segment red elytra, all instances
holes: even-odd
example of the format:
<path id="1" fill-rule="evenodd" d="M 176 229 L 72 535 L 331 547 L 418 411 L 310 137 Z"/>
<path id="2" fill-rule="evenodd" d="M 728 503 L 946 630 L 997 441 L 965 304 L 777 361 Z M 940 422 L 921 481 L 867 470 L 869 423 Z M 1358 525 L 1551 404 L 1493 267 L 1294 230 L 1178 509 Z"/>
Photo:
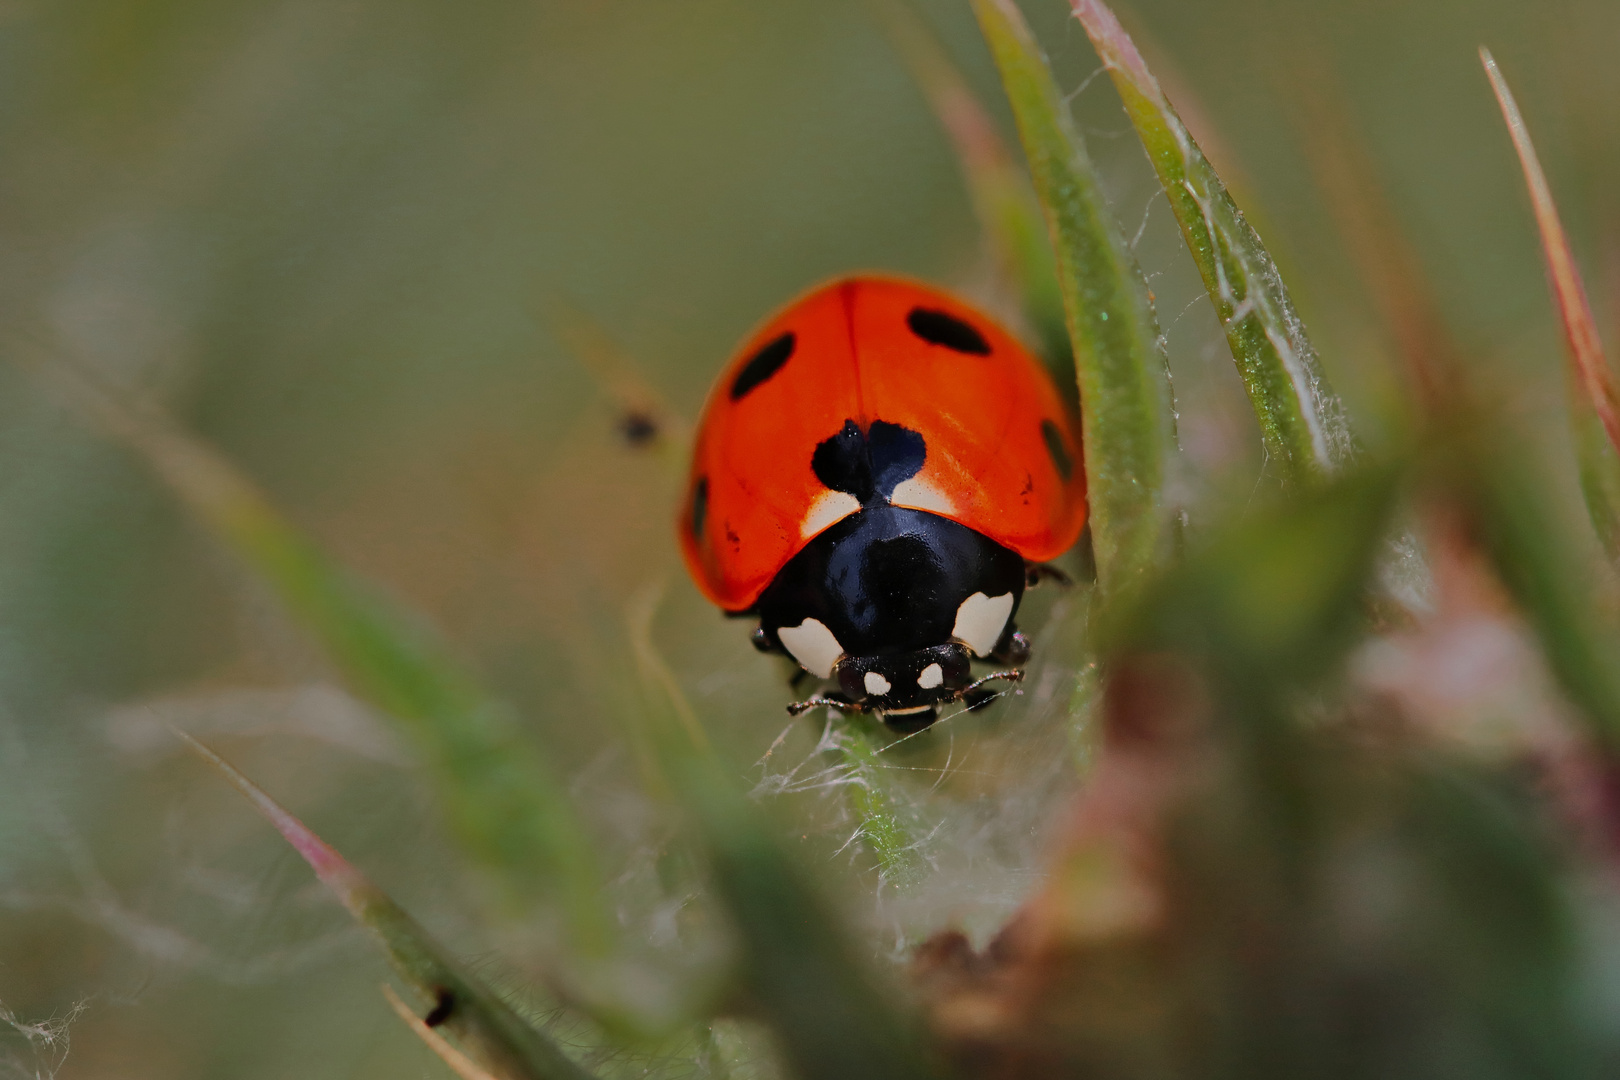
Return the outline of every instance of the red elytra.
<path id="1" fill-rule="evenodd" d="M 962 300 L 928 285 L 895 277 L 859 276 L 826 283 L 789 304 L 751 335 L 712 388 L 699 425 L 680 528 L 683 553 L 695 581 L 708 598 L 727 611 L 748 611 L 782 568 L 814 537 L 860 507 L 853 497 L 828 489 L 811 465 L 816 449 L 850 420 L 864 432 L 879 420 L 922 434 L 927 452 L 920 471 L 892 491 L 891 504 L 935 513 L 976 531 L 1034 563 L 1053 559 L 1074 545 L 1086 522 L 1087 506 L 1078 421 L 1043 366 L 1003 328 Z"/>

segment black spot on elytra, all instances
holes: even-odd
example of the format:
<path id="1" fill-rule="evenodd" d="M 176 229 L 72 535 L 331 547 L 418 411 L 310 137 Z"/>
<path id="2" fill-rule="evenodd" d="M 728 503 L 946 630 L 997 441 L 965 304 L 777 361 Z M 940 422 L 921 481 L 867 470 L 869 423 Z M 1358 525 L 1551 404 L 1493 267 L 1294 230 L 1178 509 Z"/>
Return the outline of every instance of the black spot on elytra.
<path id="1" fill-rule="evenodd" d="M 880 497 L 887 500 L 897 485 L 920 472 L 926 458 L 926 443 L 921 435 L 902 426 L 879 420 L 872 423 L 868 432 L 863 433 L 853 420 L 847 420 L 839 432 L 818 445 L 812 457 L 812 467 L 818 479 L 830 489 L 850 493 L 866 506 Z"/>
<path id="2" fill-rule="evenodd" d="M 1066 481 L 1071 477 L 1073 470 L 1073 462 L 1064 444 L 1059 426 L 1049 418 L 1041 422 L 1041 432 L 1050 456 L 1061 478 Z"/>
<path id="3" fill-rule="evenodd" d="M 703 535 L 708 508 L 709 492 L 709 483 L 707 477 L 702 477 L 697 482 L 693 490 L 691 510 L 691 528 L 694 537 L 701 540 Z"/>
<path id="4" fill-rule="evenodd" d="M 865 437 L 853 420 L 847 420 L 839 432 L 817 445 L 812 457 L 812 469 L 819 480 L 829 489 L 850 492 L 865 504 L 872 492 L 869 457 Z"/>
<path id="5" fill-rule="evenodd" d="M 788 331 L 769 342 L 757 350 L 734 379 L 729 392 L 732 401 L 738 401 L 776 374 L 793 355 L 796 345 L 796 335 Z"/>
<path id="6" fill-rule="evenodd" d="M 430 1028 L 435 1028 L 445 1023 L 454 1012 L 456 1001 L 454 993 L 447 989 L 439 989 L 436 1003 L 423 1019 L 423 1023 Z"/>
<path id="7" fill-rule="evenodd" d="M 868 433 L 872 477 L 876 493 L 887 499 L 900 483 L 916 475 L 922 468 L 926 459 L 926 444 L 922 435 L 904 427 L 879 420 L 873 422 Z"/>
<path id="8" fill-rule="evenodd" d="M 989 343 L 973 326 L 943 311 L 918 307 L 911 310 L 906 319 L 907 325 L 916 336 L 931 344 L 939 345 L 960 353 L 979 356 L 988 356 L 991 351 Z"/>

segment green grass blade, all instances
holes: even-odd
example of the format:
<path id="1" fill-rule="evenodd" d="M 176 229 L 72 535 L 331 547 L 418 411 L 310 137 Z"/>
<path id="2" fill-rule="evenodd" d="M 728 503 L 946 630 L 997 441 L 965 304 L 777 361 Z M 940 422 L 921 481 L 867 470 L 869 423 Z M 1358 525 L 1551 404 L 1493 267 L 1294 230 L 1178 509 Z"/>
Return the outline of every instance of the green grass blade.
<path id="1" fill-rule="evenodd" d="M 714 886 L 735 928 L 740 948 L 741 998 L 772 1028 L 794 1075 L 802 1080 L 920 1080 L 937 1074 L 927 1064 L 915 1029 L 884 994 L 813 883 L 782 846 L 761 809 L 744 798 L 708 748 L 689 702 L 650 642 L 649 627 L 657 592 L 649 589 L 630 612 L 630 633 L 647 701 L 643 716 L 645 743 L 665 787 L 684 806 L 709 865 Z"/>
<path id="2" fill-rule="evenodd" d="M 1174 421 L 1162 340 L 1144 279 L 1115 216 L 1108 209 L 1098 178 L 1042 55 L 1013 0 L 973 0 L 973 6 L 1008 95 L 1057 257 L 1058 278 L 1078 375 L 1092 533 L 1100 589 L 1115 594 L 1141 579 L 1158 560 L 1168 534 L 1163 490 L 1167 451 L 1174 441 Z"/>
<path id="3" fill-rule="evenodd" d="M 994 259 L 1018 288 L 1026 318 L 1039 340 L 1043 357 L 1065 386 L 1075 380 L 1073 352 L 1068 333 L 1054 255 L 1040 207 L 1023 166 L 1010 151 L 988 111 L 921 18 L 905 0 L 873 0 L 900 55 L 951 142 L 976 215 Z"/>
<path id="4" fill-rule="evenodd" d="M 1590 405 L 1590 399 L 1573 391 L 1570 406 L 1582 490 L 1595 531 L 1611 561 L 1620 563 L 1620 454 L 1598 414 Z"/>
<path id="5" fill-rule="evenodd" d="M 855 721 L 843 721 L 833 737 L 833 751 L 839 760 L 849 805 L 856 818 L 859 841 L 870 851 L 885 882 L 903 887 L 916 881 L 921 869 L 921 831 L 902 794 L 895 788 L 879 758 L 879 746 Z M 710 754 L 708 738 L 672 672 L 651 643 L 651 622 L 663 589 L 656 587 L 643 590 L 633 601 L 627 613 L 629 636 L 644 690 L 644 728 L 631 733 L 644 756 L 658 757 L 659 729 L 667 740 L 678 728 L 684 753 Z M 667 787 L 667 778 L 656 762 L 650 781 L 654 787 Z"/>
<path id="6" fill-rule="evenodd" d="M 1552 292 L 1565 334 L 1572 383 L 1571 408 L 1583 489 L 1592 521 L 1611 559 L 1620 562 L 1620 409 L 1620 394 L 1606 359 L 1580 272 L 1575 262 L 1551 191 L 1518 105 L 1489 50 L 1481 48 L 1480 55 L 1521 163 L 1541 238 Z"/>
<path id="7" fill-rule="evenodd" d="M 466 1056 L 415 1013 L 397 994 L 389 984 L 385 983 L 381 985 L 383 994 L 389 1005 L 407 1026 L 462 1080 L 500 1080 Z"/>
<path id="8" fill-rule="evenodd" d="M 597 955 L 608 948 L 611 933 L 599 901 L 599 880 L 588 839 L 552 769 L 523 733 L 510 709 L 486 693 L 425 624 L 349 574 L 285 519 L 254 485 L 221 456 L 156 413 L 127 406 L 64 364 L 45 362 L 37 368 L 75 406 L 143 458 L 189 508 L 277 594 L 317 640 L 355 689 L 399 724 L 432 771 L 451 825 L 474 857 L 493 870 L 518 903 L 542 899 L 563 905 L 573 947 Z"/>
<path id="9" fill-rule="evenodd" d="M 430 1004 L 433 1026 L 453 1034 L 485 1069 L 503 1080 L 592 1080 L 591 1075 L 567 1058 L 551 1040 L 512 1010 L 498 995 L 454 961 L 415 920 L 312 831 L 217 754 L 187 734 L 176 733 L 241 792 L 304 859 L 359 923 L 370 931 L 401 978 L 418 990 Z"/>
<path id="10" fill-rule="evenodd" d="M 1337 471 L 1355 454 L 1355 443 L 1343 405 L 1330 388 L 1273 259 L 1171 106 L 1128 35 L 1102 0 L 1071 0 L 1072 6 L 1112 78 L 1157 173 L 1219 317 L 1257 417 L 1267 451 L 1286 485 L 1301 485 Z"/>
<path id="11" fill-rule="evenodd" d="M 936 1074 L 924 1062 L 914 1030 L 892 1005 L 893 996 L 882 993 L 815 887 L 761 820 L 761 815 L 711 765 L 690 768 L 680 770 L 678 784 L 702 834 L 718 894 L 726 905 L 743 945 L 743 971 L 750 1001 L 775 1031 L 795 1075 L 805 1080 L 919 1080 Z"/>

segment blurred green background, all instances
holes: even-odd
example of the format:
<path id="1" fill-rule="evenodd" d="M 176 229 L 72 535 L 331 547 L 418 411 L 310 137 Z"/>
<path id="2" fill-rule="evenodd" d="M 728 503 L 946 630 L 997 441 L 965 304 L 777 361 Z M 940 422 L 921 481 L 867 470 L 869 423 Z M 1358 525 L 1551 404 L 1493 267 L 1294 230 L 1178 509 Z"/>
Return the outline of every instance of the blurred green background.
<path id="1" fill-rule="evenodd" d="M 667 583 L 654 634 L 740 777 L 771 800 L 816 796 L 781 760 L 810 761 L 816 733 L 786 723 L 782 674 L 700 599 L 681 571 L 671 538 L 672 475 L 667 455 L 631 450 L 615 432 L 615 406 L 558 323 L 588 319 L 689 419 L 731 346 L 767 311 L 826 276 L 862 268 L 904 271 L 998 300 L 948 143 L 861 0 L 602 0 L 464 5 L 406 0 L 15 2 L 0 7 L 0 287 L 6 350 L 65 359 L 171 411 L 237 463 L 333 553 L 434 619 L 458 650 L 546 734 L 624 882 L 622 918 L 655 939 L 681 906 L 638 887 L 661 841 L 616 723 L 627 702 L 622 614 L 637 593 Z M 535 973 L 506 970 L 409 756 L 368 709 L 349 698 L 267 591 L 201 531 L 131 455 L 97 435 L 17 365 L 0 364 L 0 1005 L 20 1022 L 73 1016 L 67 1044 L 0 1028 L 0 1075 L 61 1067 L 60 1077 L 386 1077 L 445 1074 L 382 1004 L 383 964 L 269 829 L 173 744 L 162 719 L 206 736 L 495 978 L 533 985 Z M 1607 0 L 1527 4 L 1493 0 L 1138 0 L 1120 11 L 1286 270 L 1331 376 L 1373 444 L 1398 416 L 1402 383 L 1310 150 L 1326 100 L 1366 152 L 1475 370 L 1564 456 L 1562 359 L 1521 179 L 1475 54 L 1488 43 L 1518 90 L 1606 325 L 1620 313 L 1620 72 L 1607 59 L 1620 35 L 1620 8 Z M 946 790 L 961 806 L 922 899 L 881 898 L 869 918 L 881 954 L 946 921 L 993 927 L 1033 882 L 1056 777 L 1043 715 L 1062 708 L 1070 669 L 1053 641 L 1049 681 L 961 734 L 972 764 Z M 1201 286 L 1107 79 L 1093 80 L 1073 102 L 1125 225 L 1153 282 L 1176 373 L 1190 504 L 1245 498 L 1265 476 L 1257 434 Z M 1062 0 L 1023 3 L 1065 88 L 1080 89 L 1097 62 Z M 1000 92 L 965 2 L 918 4 L 998 116 Z M 837 812 L 817 802 L 803 810 L 808 857 L 846 868 Z M 1567 458 L 1557 458 L 1571 531 L 1584 536 Z M 1054 602 L 1043 599 L 1025 621 L 1038 632 Z"/>

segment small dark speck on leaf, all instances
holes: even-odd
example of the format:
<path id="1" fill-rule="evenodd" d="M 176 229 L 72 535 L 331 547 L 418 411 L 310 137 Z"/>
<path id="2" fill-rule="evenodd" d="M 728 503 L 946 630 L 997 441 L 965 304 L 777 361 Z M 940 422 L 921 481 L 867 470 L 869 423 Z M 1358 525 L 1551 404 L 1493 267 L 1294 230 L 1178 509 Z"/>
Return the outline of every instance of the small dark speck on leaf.
<path id="1" fill-rule="evenodd" d="M 441 988 L 438 992 L 437 1000 L 434 1006 L 423 1019 L 423 1023 L 430 1028 L 438 1027 L 443 1024 L 451 1017 L 456 1005 L 455 996 L 451 990 Z"/>
<path id="2" fill-rule="evenodd" d="M 655 417 L 644 411 L 632 409 L 625 412 L 618 418 L 617 429 L 620 435 L 630 447 L 639 449 L 647 446 L 657 439 L 660 433 L 660 427 Z"/>

